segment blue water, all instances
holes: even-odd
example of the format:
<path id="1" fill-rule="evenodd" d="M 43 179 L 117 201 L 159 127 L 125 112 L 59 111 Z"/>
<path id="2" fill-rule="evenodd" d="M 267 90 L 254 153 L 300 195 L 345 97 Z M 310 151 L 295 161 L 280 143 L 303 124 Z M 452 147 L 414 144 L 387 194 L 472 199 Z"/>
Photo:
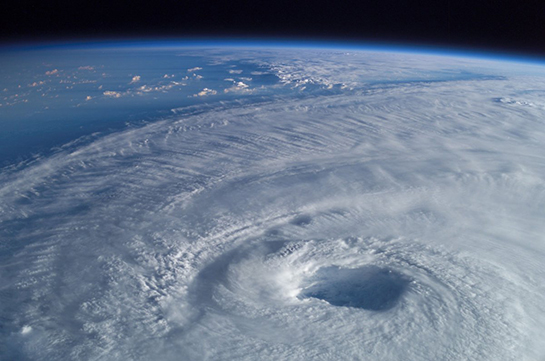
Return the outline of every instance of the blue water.
<path id="1" fill-rule="evenodd" d="M 180 56 L 180 50 L 106 48 L 102 49 L 49 49 L 9 52 L 0 57 L 0 75 L 3 100 L 0 109 L 0 166 L 6 166 L 39 155 L 47 154 L 57 147 L 81 137 L 99 132 L 103 134 L 166 117 L 172 116 L 171 109 L 206 104 L 210 106 L 237 98 L 236 94 L 221 92 L 234 83 L 223 79 L 233 76 L 252 76 L 252 86 L 265 86 L 277 83 L 279 79 L 273 74 L 255 65 L 236 61 L 228 61 L 218 64 L 211 64 L 210 59 L 201 55 L 196 51 L 185 51 L 188 55 Z M 217 93 L 212 97 L 192 97 L 205 88 L 217 89 Z M 105 92 L 119 92 L 119 98 L 104 96 Z M 230 74 L 228 70 L 244 71 L 240 74 Z M 139 76 L 140 80 L 130 84 L 134 76 Z M 145 91 L 138 91 L 141 86 L 150 87 Z M 166 89 L 148 91 L 153 87 Z M 180 84 L 167 88 L 175 82 Z M 193 71 L 187 69 L 204 68 Z M 246 99 L 253 94 L 245 94 Z"/>

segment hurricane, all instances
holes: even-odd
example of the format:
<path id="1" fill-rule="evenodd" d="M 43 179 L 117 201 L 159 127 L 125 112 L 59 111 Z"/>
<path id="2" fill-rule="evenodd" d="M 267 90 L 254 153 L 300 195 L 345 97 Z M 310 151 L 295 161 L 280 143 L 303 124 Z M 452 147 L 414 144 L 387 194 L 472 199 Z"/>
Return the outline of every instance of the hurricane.
<path id="1" fill-rule="evenodd" d="M 55 145 L 32 134 L 11 139 L 12 143 L 44 144 L 29 157 L 14 157 L 0 170 L 0 359 L 37 360 L 343 360 L 542 360 L 545 356 L 545 152 L 545 66 L 506 59 L 387 50 L 287 47 L 271 48 L 206 46 L 159 49 L 53 49 L 46 66 L 37 50 L 35 81 L 46 82 L 15 98 L 9 85 L 1 111 L 6 124 L 27 128 L 22 112 L 43 93 L 56 98 L 64 132 Z M 83 117 L 85 109 L 109 128 L 97 128 Z M 163 113 L 152 118 L 140 114 L 144 103 Z M 55 51 L 73 55 L 57 65 Z M 59 93 L 65 79 L 73 89 Z M 4 57 L 5 66 L 24 67 Z M 109 60 L 126 53 L 118 64 Z M 30 103 L 16 103 L 25 95 Z"/>

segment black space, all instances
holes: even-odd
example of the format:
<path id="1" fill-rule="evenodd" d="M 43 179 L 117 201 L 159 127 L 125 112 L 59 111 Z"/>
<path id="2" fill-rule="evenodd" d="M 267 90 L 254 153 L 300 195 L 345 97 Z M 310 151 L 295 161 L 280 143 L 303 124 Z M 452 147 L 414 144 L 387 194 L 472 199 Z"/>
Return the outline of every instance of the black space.
<path id="1" fill-rule="evenodd" d="M 127 1 L 123 0 L 69 1 L 4 0 L 0 6 L 0 43 L 15 43 L 29 41 L 74 41 L 91 39 L 173 37 L 229 37 L 252 38 L 261 37 L 323 40 L 372 41 L 434 46 L 469 48 L 545 56 L 545 1 L 539 0 L 344 0 L 284 0 L 254 1 L 244 0 L 216 1 L 205 0 Z"/>

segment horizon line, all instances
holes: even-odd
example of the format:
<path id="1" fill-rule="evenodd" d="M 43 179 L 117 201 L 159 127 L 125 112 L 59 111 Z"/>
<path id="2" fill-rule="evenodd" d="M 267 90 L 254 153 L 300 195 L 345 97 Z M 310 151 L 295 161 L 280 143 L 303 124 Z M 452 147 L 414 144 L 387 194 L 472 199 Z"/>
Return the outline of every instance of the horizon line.
<path id="1" fill-rule="evenodd" d="M 533 54 L 518 51 L 498 50 L 483 47 L 465 46 L 442 44 L 431 45 L 424 42 L 411 42 L 367 40 L 313 38 L 277 37 L 235 37 L 194 36 L 190 37 L 165 37 L 85 38 L 79 38 L 52 40 L 41 40 L 17 41 L 0 43 L 0 55 L 7 51 L 21 51 L 82 49 L 141 48 L 157 49 L 203 47 L 219 47 L 238 48 L 242 47 L 257 48 L 280 48 L 326 49 L 337 50 L 390 52 L 405 53 L 422 53 L 440 56 L 448 56 L 529 63 L 540 65 L 545 65 L 545 57 Z"/>

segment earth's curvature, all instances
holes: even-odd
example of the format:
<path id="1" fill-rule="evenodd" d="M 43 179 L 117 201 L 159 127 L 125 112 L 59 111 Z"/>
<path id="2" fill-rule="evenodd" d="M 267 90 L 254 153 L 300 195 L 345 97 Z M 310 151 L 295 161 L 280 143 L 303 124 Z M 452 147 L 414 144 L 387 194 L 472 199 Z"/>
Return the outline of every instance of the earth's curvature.
<path id="1" fill-rule="evenodd" d="M 537 63 L 411 51 L 293 46 L 260 47 L 206 44 L 188 46 L 123 44 L 5 51 L 1 52 L 0 156 L 0 360 L 542 360 L 545 355 L 545 66 Z"/>

